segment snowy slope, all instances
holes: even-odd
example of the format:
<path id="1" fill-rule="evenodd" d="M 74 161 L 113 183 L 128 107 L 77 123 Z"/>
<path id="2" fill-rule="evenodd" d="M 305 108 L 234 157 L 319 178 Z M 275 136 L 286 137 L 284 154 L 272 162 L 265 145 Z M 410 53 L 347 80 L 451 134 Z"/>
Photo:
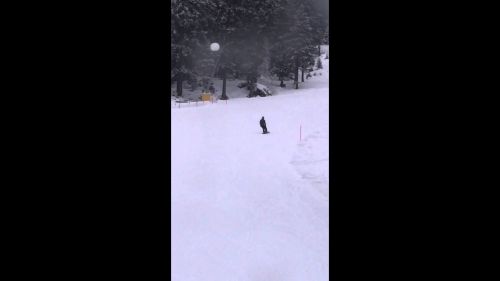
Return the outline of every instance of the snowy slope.
<path id="1" fill-rule="evenodd" d="M 200 106 L 184 106 L 172 109 L 172 281 L 210 280 L 232 280 L 328 280 L 328 272 L 328 64 L 329 60 L 323 60 L 323 75 L 314 77 L 301 84 L 299 90 L 277 89 L 280 94 L 262 98 L 233 98 L 228 101 Z M 265 116 L 270 134 L 263 135 L 259 125 L 260 116 Z M 302 125 L 302 140 L 299 140 L 299 130 Z"/>

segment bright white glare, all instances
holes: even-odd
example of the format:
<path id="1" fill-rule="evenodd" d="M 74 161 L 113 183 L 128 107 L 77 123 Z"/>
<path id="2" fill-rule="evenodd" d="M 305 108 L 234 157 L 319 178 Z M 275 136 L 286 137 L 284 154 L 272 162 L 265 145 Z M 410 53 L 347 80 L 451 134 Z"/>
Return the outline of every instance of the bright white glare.
<path id="1" fill-rule="evenodd" d="M 217 43 L 213 43 L 210 45 L 210 49 L 213 51 L 218 51 L 220 49 L 220 45 Z"/>

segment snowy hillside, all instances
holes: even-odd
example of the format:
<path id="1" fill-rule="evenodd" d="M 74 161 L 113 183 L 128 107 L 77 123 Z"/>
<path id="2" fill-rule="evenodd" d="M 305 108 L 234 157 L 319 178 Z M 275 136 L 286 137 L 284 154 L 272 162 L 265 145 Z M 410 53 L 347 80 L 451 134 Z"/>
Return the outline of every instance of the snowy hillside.
<path id="1" fill-rule="evenodd" d="M 273 91 L 273 95 L 267 97 L 245 98 L 246 93 L 232 87 L 228 88 L 229 101 L 213 103 L 172 105 L 172 169 L 172 251 L 172 281 L 220 281 L 224 280 L 253 281 L 286 281 L 328 280 L 328 204 L 329 163 L 328 144 L 329 131 L 328 116 L 329 107 L 328 84 L 329 61 L 322 54 L 323 69 L 314 71 L 318 74 L 300 84 L 300 90 L 291 89 L 290 82 L 285 89 L 279 88 L 279 81 L 263 83 Z M 258 122 L 264 115 L 270 134 L 263 135 Z M 323 46 L 323 51 L 328 52 L 328 46 Z"/>

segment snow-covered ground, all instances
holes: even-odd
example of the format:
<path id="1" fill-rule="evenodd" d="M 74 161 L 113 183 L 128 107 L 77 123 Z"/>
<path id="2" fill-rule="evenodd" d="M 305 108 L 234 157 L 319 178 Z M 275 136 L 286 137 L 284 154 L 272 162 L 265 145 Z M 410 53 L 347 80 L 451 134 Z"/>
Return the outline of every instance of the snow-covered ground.
<path id="1" fill-rule="evenodd" d="M 328 199 L 329 165 L 328 142 L 329 133 L 328 114 L 329 107 L 328 82 L 329 61 L 322 54 L 323 64 L 322 76 L 314 76 L 300 84 L 300 90 L 291 90 L 291 82 L 286 89 L 273 88 L 273 97 L 236 98 L 229 93 L 231 100 L 172 108 L 172 226 L 172 281 L 210 281 L 233 280 L 243 281 L 312 280 L 328 280 L 328 223 Z M 270 134 L 263 135 L 258 122 L 264 115 Z"/>

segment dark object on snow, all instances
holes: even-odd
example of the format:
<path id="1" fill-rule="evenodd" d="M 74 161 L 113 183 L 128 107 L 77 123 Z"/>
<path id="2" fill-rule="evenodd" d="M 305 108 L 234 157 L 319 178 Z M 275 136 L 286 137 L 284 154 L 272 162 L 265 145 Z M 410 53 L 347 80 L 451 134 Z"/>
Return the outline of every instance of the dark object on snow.
<path id="1" fill-rule="evenodd" d="M 260 121 L 260 125 L 263 130 L 263 134 L 264 134 L 268 133 L 266 123 L 264 119 L 264 117 L 262 117 Z"/>
<path id="2" fill-rule="evenodd" d="M 261 97 L 267 97 L 265 96 L 270 95 L 268 92 L 267 94 L 265 89 L 261 89 L 257 88 L 255 90 L 256 94 L 260 96 Z"/>
<path id="3" fill-rule="evenodd" d="M 248 98 L 249 96 L 249 98 L 258 96 L 262 97 L 266 97 L 266 95 L 262 90 L 255 88 L 255 89 L 250 91 L 250 92 L 247 96 Z"/>
<path id="4" fill-rule="evenodd" d="M 249 97 L 249 98 L 258 96 L 262 97 L 271 96 L 271 93 L 268 88 L 260 84 L 254 83 L 252 84 L 250 84 L 247 89 L 249 89 L 249 94 L 246 96 Z"/>
<path id="5" fill-rule="evenodd" d="M 323 68 L 322 63 L 320 57 L 318 57 L 317 62 L 317 69 L 322 69 Z"/>
<path id="6" fill-rule="evenodd" d="M 208 90 L 211 94 L 215 94 L 215 90 L 216 91 L 213 85 L 213 82 L 208 89 Z"/>
<path id="7" fill-rule="evenodd" d="M 306 79 L 308 79 L 312 77 L 310 73 L 308 73 L 306 77 Z"/>

